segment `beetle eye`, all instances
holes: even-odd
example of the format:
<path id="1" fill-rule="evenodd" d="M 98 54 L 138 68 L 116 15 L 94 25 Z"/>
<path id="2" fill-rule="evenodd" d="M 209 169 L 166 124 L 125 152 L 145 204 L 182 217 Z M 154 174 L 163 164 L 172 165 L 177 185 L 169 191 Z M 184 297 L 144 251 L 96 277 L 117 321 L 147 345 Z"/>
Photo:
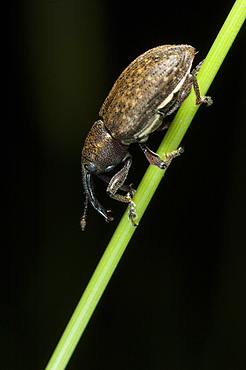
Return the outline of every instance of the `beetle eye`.
<path id="1" fill-rule="evenodd" d="M 94 166 L 90 164 L 85 164 L 84 167 L 88 172 L 93 173 L 95 172 L 95 166 Z"/>
<path id="2" fill-rule="evenodd" d="M 104 172 L 108 172 L 114 169 L 115 167 L 115 165 L 111 165 L 107 167 L 106 168 L 104 171 Z"/>

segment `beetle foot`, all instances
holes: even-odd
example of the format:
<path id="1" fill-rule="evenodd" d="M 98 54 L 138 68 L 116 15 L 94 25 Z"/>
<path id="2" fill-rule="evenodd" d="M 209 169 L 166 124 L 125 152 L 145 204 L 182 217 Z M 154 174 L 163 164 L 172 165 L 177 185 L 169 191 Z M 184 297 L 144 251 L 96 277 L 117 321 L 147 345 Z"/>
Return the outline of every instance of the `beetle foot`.
<path id="1" fill-rule="evenodd" d="M 137 217 L 135 208 L 136 206 L 134 202 L 132 200 L 131 195 L 129 192 L 126 196 L 126 199 L 130 200 L 129 201 L 129 214 L 128 216 L 131 222 L 134 227 L 138 226 L 137 222 L 136 224 L 134 220 L 135 218 L 136 220 L 136 216 Z"/>
<path id="2" fill-rule="evenodd" d="M 105 216 L 105 221 L 108 223 L 114 220 L 114 216 L 113 218 L 110 214 L 114 211 L 110 210 L 106 210 L 107 214 L 107 219 Z"/>
<path id="3" fill-rule="evenodd" d="M 166 160 L 164 162 L 166 166 L 165 168 L 168 167 L 173 159 L 181 155 L 184 151 L 183 147 L 182 147 L 178 148 L 178 149 L 171 152 L 165 154 Z"/>
<path id="4" fill-rule="evenodd" d="M 211 97 L 209 96 L 204 96 L 200 97 L 200 98 L 196 100 L 196 104 L 194 105 L 199 105 L 203 103 L 205 103 L 208 105 L 206 106 L 211 106 L 213 103 L 213 101 Z"/>

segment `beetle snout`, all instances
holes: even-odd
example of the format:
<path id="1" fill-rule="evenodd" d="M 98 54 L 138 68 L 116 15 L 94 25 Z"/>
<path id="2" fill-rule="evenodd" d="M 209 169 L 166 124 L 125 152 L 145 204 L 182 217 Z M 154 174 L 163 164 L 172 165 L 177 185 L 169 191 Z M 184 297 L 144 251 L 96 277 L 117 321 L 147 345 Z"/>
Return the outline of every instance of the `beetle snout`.
<path id="1" fill-rule="evenodd" d="M 111 221 L 114 219 L 110 216 L 109 211 L 108 211 L 100 204 L 96 196 L 94 188 L 93 181 L 92 177 L 96 170 L 94 168 L 93 164 L 89 165 L 87 162 L 87 164 L 83 163 L 83 159 L 82 162 L 82 180 L 85 193 L 86 197 L 84 213 L 81 220 L 81 224 L 82 230 L 84 230 L 86 223 L 86 216 L 88 204 L 88 200 L 97 211 L 97 212 L 103 216 L 107 222 Z"/>

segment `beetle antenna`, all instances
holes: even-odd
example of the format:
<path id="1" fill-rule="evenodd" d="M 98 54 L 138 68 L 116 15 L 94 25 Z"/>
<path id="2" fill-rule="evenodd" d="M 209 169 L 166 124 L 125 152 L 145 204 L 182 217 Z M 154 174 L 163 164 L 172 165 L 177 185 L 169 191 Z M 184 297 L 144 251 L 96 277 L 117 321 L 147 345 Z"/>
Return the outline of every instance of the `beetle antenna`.
<path id="1" fill-rule="evenodd" d="M 84 231 L 86 226 L 86 219 L 88 207 L 88 195 L 86 194 L 85 193 L 86 197 L 84 204 L 84 208 L 83 213 L 80 223 L 80 224 L 82 231 Z"/>

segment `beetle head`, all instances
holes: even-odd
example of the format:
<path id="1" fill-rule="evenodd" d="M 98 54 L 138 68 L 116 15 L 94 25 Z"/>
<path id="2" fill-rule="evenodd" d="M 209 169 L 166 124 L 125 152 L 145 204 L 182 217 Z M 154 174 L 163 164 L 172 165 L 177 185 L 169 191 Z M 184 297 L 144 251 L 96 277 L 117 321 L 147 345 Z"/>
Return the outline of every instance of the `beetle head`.
<path id="1" fill-rule="evenodd" d="M 98 175 L 103 172 L 111 171 L 116 165 L 122 162 L 126 155 L 128 149 L 128 145 L 123 145 L 120 141 L 113 138 L 109 133 L 104 124 L 101 120 L 97 120 L 93 125 L 86 138 L 82 152 L 82 158 L 81 162 L 82 172 L 82 180 L 86 198 L 83 216 L 82 215 L 81 224 L 82 230 L 84 230 L 86 223 L 86 215 L 89 201 L 97 211 L 97 212 L 103 216 L 107 222 L 113 220 L 109 213 L 98 201 L 95 194 L 92 176 L 94 175 Z"/>

